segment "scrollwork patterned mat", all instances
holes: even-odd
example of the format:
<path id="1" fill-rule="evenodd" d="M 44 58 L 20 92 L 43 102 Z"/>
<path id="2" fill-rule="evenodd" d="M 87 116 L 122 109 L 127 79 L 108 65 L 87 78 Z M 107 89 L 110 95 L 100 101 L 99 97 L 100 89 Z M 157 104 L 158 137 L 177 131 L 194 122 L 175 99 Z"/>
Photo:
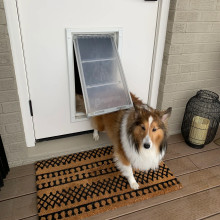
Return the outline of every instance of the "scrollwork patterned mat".
<path id="1" fill-rule="evenodd" d="M 105 147 L 83 152 L 68 155 L 37 162 L 36 166 L 37 204 L 39 218 L 42 220 L 45 219 L 80 219 L 124 206 L 156 196 L 180 189 L 181 185 L 169 169 L 164 163 L 160 164 L 159 169 L 155 171 L 151 170 L 146 172 L 135 171 L 134 175 L 141 188 L 137 190 L 132 190 L 129 185 L 126 178 L 122 177 L 113 162 L 113 150 L 112 146 Z"/>

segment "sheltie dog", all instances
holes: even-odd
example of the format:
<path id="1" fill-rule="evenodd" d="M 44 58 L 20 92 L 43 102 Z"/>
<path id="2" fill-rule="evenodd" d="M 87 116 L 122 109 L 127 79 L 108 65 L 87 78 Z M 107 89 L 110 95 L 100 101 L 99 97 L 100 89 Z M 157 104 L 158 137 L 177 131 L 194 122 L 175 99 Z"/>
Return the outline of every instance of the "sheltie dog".
<path id="1" fill-rule="evenodd" d="M 114 150 L 114 160 L 116 167 L 120 170 L 122 175 L 126 177 L 132 189 L 138 189 L 139 186 L 134 177 L 133 173 L 133 169 L 144 171 L 148 171 L 150 169 L 157 169 L 161 161 L 165 154 L 167 146 L 167 121 L 171 114 L 172 108 L 169 108 L 164 111 L 159 111 L 148 106 L 131 93 L 134 108 L 126 110 L 122 110 L 115 112 L 98 116 L 92 117 L 92 125 L 94 129 L 93 138 L 98 141 L 99 137 L 98 131 L 106 131 L 113 144 Z"/>

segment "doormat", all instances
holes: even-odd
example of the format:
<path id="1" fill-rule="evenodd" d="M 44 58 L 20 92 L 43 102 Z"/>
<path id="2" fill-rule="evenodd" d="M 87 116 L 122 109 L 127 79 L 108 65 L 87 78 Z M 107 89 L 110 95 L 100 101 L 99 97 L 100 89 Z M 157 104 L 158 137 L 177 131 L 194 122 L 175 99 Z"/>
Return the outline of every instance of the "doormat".
<path id="1" fill-rule="evenodd" d="M 132 190 L 129 185 L 127 179 L 121 175 L 118 169 L 114 166 L 113 157 L 113 146 L 109 146 L 88 151 L 71 154 L 37 162 L 35 166 L 36 170 L 37 200 L 38 215 L 41 220 L 46 219 L 80 219 L 108 211 L 156 196 L 180 189 L 181 185 L 167 166 L 162 162 L 156 171 L 151 170 L 148 172 L 135 171 L 134 176 L 140 187 L 138 190 Z"/>

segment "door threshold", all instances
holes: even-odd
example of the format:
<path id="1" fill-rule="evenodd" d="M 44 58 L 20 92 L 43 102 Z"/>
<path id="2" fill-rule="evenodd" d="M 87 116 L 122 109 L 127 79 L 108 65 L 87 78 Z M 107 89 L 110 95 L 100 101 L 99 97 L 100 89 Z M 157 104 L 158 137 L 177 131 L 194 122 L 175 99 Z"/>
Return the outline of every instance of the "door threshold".
<path id="1" fill-rule="evenodd" d="M 91 130 L 89 134 L 88 130 L 86 134 L 85 134 L 69 136 L 69 137 L 54 139 L 46 141 L 41 141 L 36 144 L 36 147 L 32 148 L 27 148 L 27 154 L 23 161 L 22 160 L 22 165 L 28 164 L 31 163 L 38 161 L 52 158 L 70 154 L 85 151 L 91 150 L 93 149 L 112 145 L 106 133 L 100 132 L 99 135 L 99 141 L 95 141 L 91 132 Z"/>
<path id="2" fill-rule="evenodd" d="M 93 130 L 90 130 L 86 131 L 73 133 L 62 135 L 50 137 L 46 138 L 36 139 L 36 143 L 47 141 L 49 141 L 59 139 L 71 137 L 77 136 L 85 134 L 89 134 L 93 132 Z"/>

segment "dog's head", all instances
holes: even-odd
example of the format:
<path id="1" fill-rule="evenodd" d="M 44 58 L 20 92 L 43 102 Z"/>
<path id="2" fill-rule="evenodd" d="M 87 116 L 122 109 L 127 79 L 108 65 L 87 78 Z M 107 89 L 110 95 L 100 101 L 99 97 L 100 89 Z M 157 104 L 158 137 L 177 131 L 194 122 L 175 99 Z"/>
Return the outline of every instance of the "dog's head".
<path id="1" fill-rule="evenodd" d="M 128 131 L 128 135 L 133 143 L 135 147 L 138 152 L 145 150 L 153 149 L 160 154 L 165 153 L 167 145 L 167 123 L 169 118 L 171 114 L 172 109 L 171 107 L 164 111 L 160 111 L 152 108 L 146 105 L 136 106 L 134 105 L 135 109 L 134 107 L 133 115 L 132 113 L 128 119 L 128 128 L 127 126 Z"/>

